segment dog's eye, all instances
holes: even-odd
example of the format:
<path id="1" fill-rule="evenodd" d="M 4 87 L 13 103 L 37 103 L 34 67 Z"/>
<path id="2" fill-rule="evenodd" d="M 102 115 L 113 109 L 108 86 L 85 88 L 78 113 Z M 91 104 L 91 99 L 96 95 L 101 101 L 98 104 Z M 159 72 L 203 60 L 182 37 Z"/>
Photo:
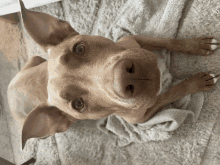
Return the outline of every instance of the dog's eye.
<path id="1" fill-rule="evenodd" d="M 132 62 L 132 66 L 126 69 L 127 72 L 130 73 L 134 73 L 134 64 Z"/>
<path id="2" fill-rule="evenodd" d="M 85 50 L 85 49 L 84 45 L 80 44 L 78 45 L 74 48 L 74 52 L 78 55 L 83 55 Z"/>
<path id="3" fill-rule="evenodd" d="M 84 106 L 84 102 L 82 98 L 80 98 L 82 97 L 78 98 L 74 101 L 71 102 L 71 104 L 72 108 L 73 108 L 79 111 L 83 111 L 82 110 Z"/>

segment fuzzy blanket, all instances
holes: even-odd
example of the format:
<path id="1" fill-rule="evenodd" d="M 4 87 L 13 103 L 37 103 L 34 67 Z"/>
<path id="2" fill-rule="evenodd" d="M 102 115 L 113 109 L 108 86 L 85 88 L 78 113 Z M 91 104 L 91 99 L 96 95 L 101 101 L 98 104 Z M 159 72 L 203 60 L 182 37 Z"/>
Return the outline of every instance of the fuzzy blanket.
<path id="1" fill-rule="evenodd" d="M 57 134 L 44 140 L 36 139 L 32 139 L 28 140 L 24 151 L 20 152 L 20 134 L 21 130 L 13 119 L 8 108 L 5 89 L 7 84 L 26 62 L 28 58 L 34 55 L 40 55 L 47 59 L 47 54 L 38 47 L 22 27 L 20 27 L 25 34 L 19 38 L 25 37 L 25 43 L 21 42 L 21 47 L 25 45 L 26 50 L 22 52 L 19 51 L 18 56 L 9 59 L 10 56 L 4 59 L 0 66 L 1 77 L 7 77 L 1 83 L 1 91 L 3 94 L 3 104 L 4 110 L 7 114 L 7 120 L 11 135 L 11 140 L 15 161 L 18 165 L 31 157 L 35 157 L 37 160 L 36 164 L 68 164 L 133 164 L 155 164 L 159 165 L 170 164 L 220 164 L 220 155 L 218 151 L 220 144 L 218 138 L 218 129 L 220 126 L 217 121 L 220 106 L 219 85 L 219 80 L 214 90 L 204 93 L 204 104 L 197 117 L 197 121 L 181 124 L 172 134 L 170 139 L 163 141 L 151 141 L 143 143 L 133 143 L 123 147 L 117 146 L 117 139 L 112 139 L 97 128 L 97 121 L 89 120 L 79 121 L 71 126 L 66 132 Z M 55 3 L 37 8 L 32 10 L 48 13 L 67 20 L 79 33 L 84 34 L 101 35 L 116 41 L 122 36 L 132 34 L 138 34 L 153 37 L 169 37 L 188 38 L 203 35 L 215 35 L 217 39 L 220 34 L 215 31 L 219 26 L 219 14 L 218 10 L 219 2 L 208 0 L 202 2 L 198 0 L 191 1 L 179 0 L 139 0 L 135 1 L 129 0 L 95 0 L 91 1 L 87 0 L 74 1 L 70 0 L 66 0 L 61 3 Z M 219 73 L 219 50 L 212 56 L 208 57 L 194 56 L 178 53 L 174 53 L 169 59 L 169 52 L 164 50 L 158 53 L 167 58 L 166 63 L 174 79 L 183 79 L 202 71 L 211 71 L 215 74 Z M 12 52 L 13 46 L 1 48 Z M 9 38 L 8 45 L 11 41 Z"/>
<path id="2" fill-rule="evenodd" d="M 0 3 L 0 15 L 4 15 L 13 13 L 21 11 L 20 10 L 20 6 L 18 2 L 18 0 L 1 0 Z M 23 1 L 25 4 L 27 9 L 36 7 L 51 3 L 56 2 L 61 0 L 41 0 L 35 1 L 23 0 Z"/>

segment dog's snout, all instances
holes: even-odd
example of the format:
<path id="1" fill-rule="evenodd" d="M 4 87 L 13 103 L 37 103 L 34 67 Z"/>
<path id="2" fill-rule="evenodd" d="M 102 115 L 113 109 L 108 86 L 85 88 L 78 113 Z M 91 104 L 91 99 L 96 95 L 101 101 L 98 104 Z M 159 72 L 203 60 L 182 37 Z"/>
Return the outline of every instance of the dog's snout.
<path id="1" fill-rule="evenodd" d="M 130 98 L 134 96 L 138 92 L 137 90 L 143 85 L 144 81 L 148 80 L 148 79 L 141 77 L 141 76 L 138 71 L 138 65 L 135 61 L 131 60 L 122 60 L 118 62 L 114 68 L 114 90 L 118 96 L 119 95 L 122 98 Z"/>

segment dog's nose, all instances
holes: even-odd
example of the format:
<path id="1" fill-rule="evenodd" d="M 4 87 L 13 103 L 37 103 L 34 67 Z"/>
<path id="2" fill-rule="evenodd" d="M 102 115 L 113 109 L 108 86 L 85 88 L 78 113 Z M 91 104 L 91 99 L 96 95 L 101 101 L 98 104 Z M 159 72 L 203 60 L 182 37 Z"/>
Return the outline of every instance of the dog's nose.
<path id="1" fill-rule="evenodd" d="M 143 78 L 141 74 L 140 73 L 140 69 L 138 65 L 135 61 L 126 59 L 120 61 L 115 65 L 114 70 L 114 90 L 116 93 L 118 95 L 123 98 L 130 98 L 136 94 L 137 93 L 137 89 L 140 89 L 147 80 L 149 80 L 150 79 Z"/>

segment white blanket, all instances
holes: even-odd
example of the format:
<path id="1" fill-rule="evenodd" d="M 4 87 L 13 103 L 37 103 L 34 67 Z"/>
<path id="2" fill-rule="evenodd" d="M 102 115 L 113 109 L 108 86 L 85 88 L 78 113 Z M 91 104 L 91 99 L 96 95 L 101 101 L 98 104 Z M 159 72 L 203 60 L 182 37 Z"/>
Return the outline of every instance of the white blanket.
<path id="1" fill-rule="evenodd" d="M 20 11 L 20 6 L 18 2 L 18 0 L 1 0 L 0 3 L 0 15 L 4 15 L 18 12 Z M 28 9 L 41 6 L 47 4 L 59 1 L 61 0 L 35 0 L 37 1 L 31 0 L 32 1 L 28 0 L 23 0 L 24 3 L 27 9 Z"/>

